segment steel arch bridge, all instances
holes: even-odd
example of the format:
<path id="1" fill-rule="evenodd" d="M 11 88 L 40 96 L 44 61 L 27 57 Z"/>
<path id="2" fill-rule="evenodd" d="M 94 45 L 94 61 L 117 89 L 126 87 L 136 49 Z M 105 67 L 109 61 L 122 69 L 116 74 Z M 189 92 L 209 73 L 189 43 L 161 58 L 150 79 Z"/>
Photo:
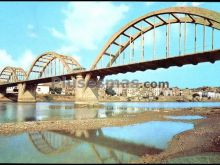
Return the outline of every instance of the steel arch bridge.
<path id="1" fill-rule="evenodd" d="M 73 57 L 59 54 L 54 52 L 46 52 L 44 53 L 38 57 L 36 59 L 32 64 L 29 71 L 26 73 L 23 68 L 9 67 L 11 66 L 6 67 L 1 71 L 0 75 L 1 83 L 11 83 L 21 81 L 41 78 L 48 77 L 56 76 L 71 73 L 77 70 L 82 70 L 84 69 Z"/>
<path id="2" fill-rule="evenodd" d="M 179 33 L 175 34 L 179 37 L 178 44 L 174 43 L 177 48 L 178 46 L 178 55 L 185 55 L 186 51 L 186 43 L 187 39 L 186 24 L 194 24 L 194 42 L 193 40 L 194 47 L 194 53 L 198 52 L 197 49 L 197 38 L 199 37 L 197 33 L 198 29 L 198 25 L 202 25 L 203 31 L 203 39 L 202 52 L 206 50 L 206 27 L 211 28 L 211 47 L 210 51 L 214 49 L 214 30 L 220 30 L 220 13 L 205 9 L 201 8 L 191 7 L 173 7 L 152 12 L 148 14 L 142 16 L 130 22 L 113 35 L 105 45 L 100 52 L 91 67 L 91 69 L 97 69 L 99 64 L 101 67 L 111 67 L 116 61 L 119 57 L 123 57 L 121 65 L 125 64 L 123 59 L 128 58 L 130 63 L 132 63 L 134 55 L 135 46 L 135 42 L 140 38 L 140 46 L 141 50 L 139 53 L 141 58 L 140 62 L 144 61 L 145 53 L 144 44 L 145 40 L 152 39 L 153 47 L 153 55 L 151 60 L 156 60 L 156 30 L 163 26 L 166 26 L 165 35 L 166 42 L 165 47 L 166 52 L 165 54 L 165 58 L 169 58 L 171 45 L 170 40 L 170 32 L 172 24 L 179 24 Z M 128 48 L 130 48 L 129 56 L 125 57 L 123 52 Z M 144 34 L 153 32 L 153 37 L 146 38 Z M 104 66 L 103 60 L 106 55 L 109 59 Z M 182 45 L 182 40 L 184 40 Z"/>
<path id="3" fill-rule="evenodd" d="M 150 69 L 154 70 L 160 68 L 168 68 L 172 66 L 182 67 L 184 65 L 191 64 L 196 65 L 203 62 L 209 62 L 213 63 L 218 60 L 220 60 L 220 46 L 216 42 L 216 38 L 219 38 L 220 31 L 220 13 L 202 8 L 192 7 L 172 7 L 151 12 L 136 19 L 130 22 L 124 26 L 109 39 L 95 59 L 89 70 L 85 70 L 74 58 L 58 54 L 54 52 L 47 52 L 39 56 L 33 63 L 27 74 L 26 80 L 18 81 L 17 79 L 13 79 L 9 82 L 4 83 L 0 85 L 0 89 L 18 85 L 20 83 L 28 85 L 50 82 L 52 78 L 57 77 L 61 79 L 64 75 L 67 81 L 74 78 L 83 79 L 87 85 L 83 91 L 79 90 L 81 94 L 76 97 L 83 97 L 84 101 L 89 94 L 85 92 L 88 87 L 88 82 L 92 79 L 96 80 L 100 76 L 101 81 L 105 76 L 115 74 L 140 71 L 144 71 Z"/>
<path id="4" fill-rule="evenodd" d="M 202 8 L 192 7 L 173 7 L 151 12 L 136 19 L 128 23 L 112 36 L 102 49 L 91 66 L 90 71 L 98 69 L 109 68 L 118 65 L 128 65 L 134 63 L 134 54 L 137 47 L 136 42 L 140 41 L 138 56 L 139 54 L 139 61 L 135 61 L 135 63 L 140 63 L 145 61 L 146 52 L 145 47 L 145 41 L 150 40 L 153 42 L 152 47 L 153 51 L 152 58 L 147 61 L 152 61 L 160 59 L 166 59 L 171 57 L 170 54 L 172 44 L 179 50 L 177 56 L 184 56 L 187 52 L 186 45 L 187 47 L 187 24 L 194 25 L 194 34 L 189 35 L 194 35 L 193 41 L 191 42 L 194 48 L 191 53 L 200 53 L 214 50 L 214 36 L 216 30 L 220 30 L 220 13 Z M 27 74 L 27 80 L 48 77 L 67 74 L 71 73 L 75 70 L 82 70 L 82 66 L 72 57 L 63 55 L 53 52 L 45 52 L 36 59 L 31 66 Z M 166 27 L 165 33 L 164 31 L 166 43 L 164 46 L 165 54 L 164 58 L 157 57 L 156 42 L 157 36 L 156 31 L 162 27 Z M 174 35 L 179 38 L 177 43 L 170 44 L 171 26 L 177 24 L 179 25 L 179 31 Z M 199 28 L 202 28 L 202 50 L 199 51 L 198 42 L 200 36 L 199 32 Z M 148 33 L 154 34 L 152 36 L 144 36 Z M 207 45 L 207 41 L 211 41 L 208 46 Z M 129 52 L 127 55 L 126 52 L 129 48 Z M 15 83 L 17 79 L 13 79 Z M 209 37 L 211 40 L 206 39 Z M 118 59 L 120 63 L 117 63 Z M 60 66 L 62 64 L 62 69 Z"/>
<path id="5" fill-rule="evenodd" d="M 38 78 L 55 76 L 64 74 L 71 73 L 75 70 L 82 69 L 81 65 L 76 61 L 73 57 L 59 54 L 54 52 L 46 52 L 41 55 L 33 62 L 29 71 L 28 70 L 27 78 L 28 80 L 34 78 Z"/>
<path id="6" fill-rule="evenodd" d="M 6 67 L 1 71 L 0 76 L 1 83 L 6 83 L 15 82 L 19 81 L 26 80 L 27 74 L 22 68 L 19 68 L 7 66 L 8 67 Z"/>

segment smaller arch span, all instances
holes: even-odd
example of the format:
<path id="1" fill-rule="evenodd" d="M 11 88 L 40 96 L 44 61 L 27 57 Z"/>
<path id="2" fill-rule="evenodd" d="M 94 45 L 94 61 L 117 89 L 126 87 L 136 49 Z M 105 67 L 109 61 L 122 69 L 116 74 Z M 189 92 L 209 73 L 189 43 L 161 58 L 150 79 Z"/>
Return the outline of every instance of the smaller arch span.
<path id="1" fill-rule="evenodd" d="M 37 78 L 47 77 L 59 75 L 67 73 L 71 73 L 77 70 L 81 70 L 84 69 L 78 62 L 78 61 L 73 58 L 73 57 L 56 53 L 57 52 L 45 52 L 36 58 L 36 59 L 32 64 L 30 70 L 29 70 L 27 75 L 27 79 L 32 79 L 32 73 L 36 79 Z"/>
<path id="2" fill-rule="evenodd" d="M 27 73 L 23 70 L 25 69 L 18 67 L 14 67 L 8 66 L 6 67 L 1 71 L 0 76 L 0 82 L 3 83 L 9 83 L 9 82 L 11 83 L 25 80 L 27 76 Z"/>

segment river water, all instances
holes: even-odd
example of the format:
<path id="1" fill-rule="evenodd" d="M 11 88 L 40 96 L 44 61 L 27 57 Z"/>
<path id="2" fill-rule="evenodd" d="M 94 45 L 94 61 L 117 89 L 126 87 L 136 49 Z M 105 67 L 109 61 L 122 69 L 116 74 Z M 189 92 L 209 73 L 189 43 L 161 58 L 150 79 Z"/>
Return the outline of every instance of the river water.
<path id="1" fill-rule="evenodd" d="M 0 163 L 128 163 L 139 158 L 144 154 L 157 154 L 166 149 L 173 136 L 184 131 L 195 128 L 193 122 L 182 122 L 177 120 L 180 119 L 199 119 L 203 117 L 199 116 L 167 116 L 168 119 L 177 119 L 174 121 L 151 121 L 117 127 L 105 127 L 95 130 L 76 130 L 75 133 L 80 136 L 71 136 L 70 133 L 61 131 L 27 132 L 19 134 L 7 135 L 0 135 Z M 193 102 L 187 103 L 129 103 L 125 102 L 121 103 L 102 103 L 105 107 L 98 109 L 90 109 L 82 112 L 78 109 L 74 109 L 74 103 L 69 103 L 65 102 L 59 103 L 48 103 L 43 102 L 39 103 L 0 103 L 0 123 L 48 120 L 81 120 L 89 118 L 96 118 L 100 119 L 104 118 L 121 117 L 126 114 L 134 114 L 141 113 L 145 111 L 170 110 L 175 109 L 180 110 L 184 108 L 207 107 L 220 107 L 220 103 L 216 102 L 204 103 Z M 86 135 L 84 137 L 79 135 Z"/>

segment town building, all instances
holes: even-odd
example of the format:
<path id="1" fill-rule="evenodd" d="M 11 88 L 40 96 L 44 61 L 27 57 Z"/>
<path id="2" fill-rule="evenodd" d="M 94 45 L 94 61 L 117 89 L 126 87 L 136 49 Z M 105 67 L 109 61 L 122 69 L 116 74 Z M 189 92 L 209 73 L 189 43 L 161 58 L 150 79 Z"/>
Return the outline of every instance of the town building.
<path id="1" fill-rule="evenodd" d="M 50 85 L 48 84 L 40 84 L 37 86 L 36 93 L 38 94 L 45 95 L 46 94 L 50 94 Z"/>

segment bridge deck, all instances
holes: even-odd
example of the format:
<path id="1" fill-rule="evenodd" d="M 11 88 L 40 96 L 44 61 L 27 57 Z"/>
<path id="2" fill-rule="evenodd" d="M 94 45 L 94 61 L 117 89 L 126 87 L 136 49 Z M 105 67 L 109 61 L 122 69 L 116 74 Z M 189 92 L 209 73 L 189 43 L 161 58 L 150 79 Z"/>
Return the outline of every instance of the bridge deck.
<path id="1" fill-rule="evenodd" d="M 0 89 L 2 89 L 8 87 L 15 86 L 19 83 L 34 84 L 45 83 L 52 82 L 52 78 L 56 77 L 62 79 L 64 76 L 66 80 L 70 80 L 72 78 L 70 77 L 75 77 L 78 75 L 86 76 L 87 74 L 91 74 L 94 76 L 104 76 L 122 73 L 132 72 L 150 70 L 154 70 L 160 68 L 168 68 L 172 66 L 176 66 L 180 67 L 184 65 L 191 64 L 195 65 L 199 63 L 205 62 L 209 62 L 213 63 L 216 61 L 220 60 L 220 49 L 217 50 L 209 51 L 179 56 L 171 57 L 164 59 L 160 59 L 151 61 L 147 61 L 129 64 L 111 67 L 98 69 L 83 71 L 78 71 L 68 74 L 58 76 L 43 78 L 41 78 L 33 80 L 28 80 L 12 83 L 2 84 L 0 85 Z"/>

